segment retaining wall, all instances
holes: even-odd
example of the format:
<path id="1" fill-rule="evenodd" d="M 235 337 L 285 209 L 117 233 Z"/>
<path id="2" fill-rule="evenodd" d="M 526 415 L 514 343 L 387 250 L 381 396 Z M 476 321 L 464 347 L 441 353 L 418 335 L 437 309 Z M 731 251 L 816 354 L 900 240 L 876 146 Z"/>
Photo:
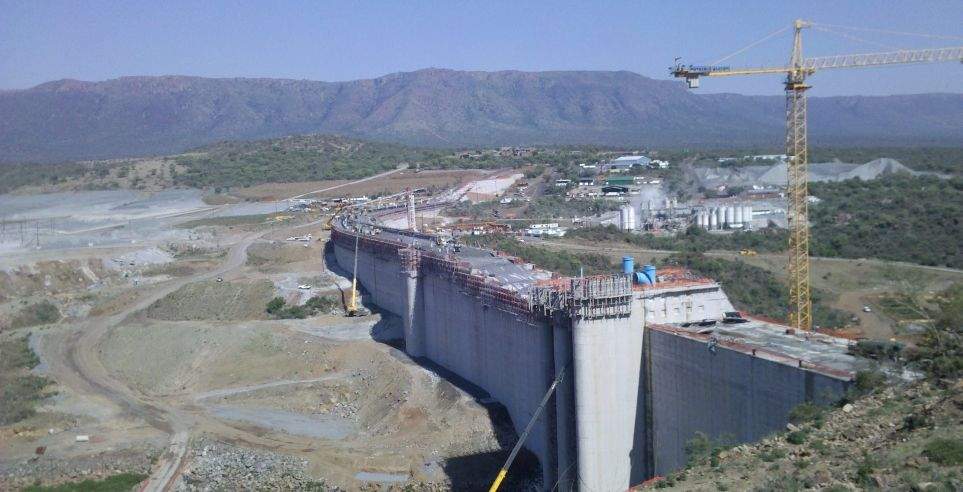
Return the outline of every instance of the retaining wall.
<path id="1" fill-rule="evenodd" d="M 652 472 L 661 476 L 686 465 L 685 444 L 700 431 L 713 439 L 727 437 L 736 443 L 756 441 L 773 432 L 784 431 L 790 410 L 806 400 L 827 404 L 839 398 L 852 383 L 846 380 L 759 357 L 720 346 L 711 352 L 706 342 L 650 327 L 646 332 L 647 340 L 645 352 L 649 392 L 646 409 L 650 412 L 652 436 L 648 455 Z"/>

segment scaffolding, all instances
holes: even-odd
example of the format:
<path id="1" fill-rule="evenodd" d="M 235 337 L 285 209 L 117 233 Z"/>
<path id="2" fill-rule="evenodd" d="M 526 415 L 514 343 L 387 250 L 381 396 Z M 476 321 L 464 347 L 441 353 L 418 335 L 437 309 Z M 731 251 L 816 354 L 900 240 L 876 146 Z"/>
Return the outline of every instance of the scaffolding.
<path id="1" fill-rule="evenodd" d="M 633 295 L 630 278 L 624 275 L 605 275 L 570 278 L 558 278 L 537 282 L 527 297 L 516 291 L 499 285 L 489 278 L 473 273 L 469 262 L 459 261 L 449 253 L 438 253 L 422 250 L 400 241 L 376 238 L 350 229 L 334 228 L 330 239 L 341 247 L 353 250 L 357 240 L 358 248 L 391 261 L 400 261 L 403 272 L 419 271 L 424 274 L 433 274 L 447 279 L 462 289 L 463 294 L 475 297 L 485 306 L 495 308 L 514 315 L 535 319 L 549 318 L 556 312 L 563 312 L 573 318 L 595 318 L 630 315 Z M 431 237 L 421 233 L 405 231 L 406 235 L 416 237 Z"/>
<path id="2" fill-rule="evenodd" d="M 596 276 L 555 279 L 537 284 L 533 289 L 530 301 L 531 309 L 548 316 L 557 311 L 565 312 L 572 318 L 594 318 L 630 315 L 633 295 L 630 278 L 624 275 L 601 275 Z"/>

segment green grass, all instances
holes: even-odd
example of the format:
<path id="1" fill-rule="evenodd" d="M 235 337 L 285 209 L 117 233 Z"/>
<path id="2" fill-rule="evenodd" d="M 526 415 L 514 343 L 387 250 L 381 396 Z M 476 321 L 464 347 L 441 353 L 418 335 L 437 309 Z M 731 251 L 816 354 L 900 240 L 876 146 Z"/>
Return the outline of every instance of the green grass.
<path id="1" fill-rule="evenodd" d="M 918 308 L 914 307 L 913 303 L 906 295 L 898 294 L 893 294 L 881 297 L 877 303 L 885 315 L 897 321 L 901 321 L 925 319 L 929 319 L 929 314 L 925 312 L 921 312 Z"/>
<path id="2" fill-rule="evenodd" d="M 21 310 L 12 321 L 11 328 L 20 328 L 47 324 L 56 322 L 61 318 L 61 314 L 57 307 L 46 299 L 42 301 L 32 304 Z"/>
<path id="3" fill-rule="evenodd" d="M 947 466 L 956 466 L 963 465 L 963 440 L 957 439 L 938 438 L 930 441 L 924 447 L 923 454 L 932 461 Z"/>
<path id="4" fill-rule="evenodd" d="M 146 475 L 130 473 L 123 473 L 105 478 L 101 480 L 86 480 L 79 482 L 61 484 L 49 486 L 35 485 L 24 488 L 25 492 L 126 492 L 131 490 L 148 477 Z"/>
<path id="5" fill-rule="evenodd" d="M 43 398 L 43 391 L 51 382 L 43 377 L 30 374 L 29 370 L 39 364 L 39 360 L 34 352 L 29 348 L 27 336 L 16 338 L 9 338 L 0 342 L 0 425 L 8 425 L 25 419 L 34 415 L 36 406 Z"/>

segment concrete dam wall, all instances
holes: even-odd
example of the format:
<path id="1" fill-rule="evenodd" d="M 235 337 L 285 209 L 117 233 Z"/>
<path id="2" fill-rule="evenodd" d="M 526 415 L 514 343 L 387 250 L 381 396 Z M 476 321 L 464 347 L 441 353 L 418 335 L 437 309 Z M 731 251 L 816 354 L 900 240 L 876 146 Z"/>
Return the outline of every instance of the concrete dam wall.
<path id="1" fill-rule="evenodd" d="M 672 318 L 677 311 L 688 319 L 687 310 L 709 318 L 732 306 L 705 282 L 690 292 L 633 290 L 625 277 L 538 280 L 524 292 L 499 285 L 484 262 L 493 259 L 474 251 L 457 257 L 434 246 L 430 236 L 397 230 L 368 236 L 343 225 L 332 232 L 335 258 L 343 270 L 352 271 L 357 247 L 358 280 L 376 304 L 404 320 L 406 352 L 414 358 L 426 358 L 485 390 L 505 406 L 517 432 L 521 434 L 554 379 L 564 370 L 566 375 L 524 444 L 539 460 L 544 490 L 623 490 L 657 474 L 665 474 L 685 464 L 685 443 L 701 431 L 712 437 L 731 436 L 735 442 L 751 441 L 784 428 L 790 408 L 806 400 L 833 400 L 849 385 L 847 374 L 820 372 L 791 360 L 777 360 L 724 343 L 710 342 L 701 335 L 665 327 L 645 328 L 648 305 L 659 306 L 659 319 Z"/>
<path id="2" fill-rule="evenodd" d="M 686 465 L 685 444 L 699 432 L 706 434 L 710 439 L 736 443 L 756 441 L 771 433 L 784 430 L 791 410 L 805 401 L 828 405 L 837 400 L 851 384 L 846 376 L 825 374 L 762 357 L 760 353 L 711 344 L 698 338 L 658 327 L 650 327 L 646 332 L 646 375 L 647 409 L 651 414 L 651 429 L 653 446 L 648 455 L 651 474 L 663 476 Z"/>

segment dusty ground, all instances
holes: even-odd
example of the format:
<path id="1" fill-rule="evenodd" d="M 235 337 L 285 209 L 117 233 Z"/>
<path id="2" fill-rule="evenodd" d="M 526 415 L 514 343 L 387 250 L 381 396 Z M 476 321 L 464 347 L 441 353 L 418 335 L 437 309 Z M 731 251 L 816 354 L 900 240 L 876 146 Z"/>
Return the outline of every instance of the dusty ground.
<path id="1" fill-rule="evenodd" d="M 273 320 L 264 312 L 268 299 L 278 294 L 301 303 L 310 295 L 338 294 L 348 281 L 324 271 L 321 241 L 287 242 L 289 235 L 320 234 L 320 220 L 286 220 L 239 224 L 226 219 L 208 221 L 186 230 L 184 241 L 145 242 L 102 249 L 29 252 L 5 258 L 0 283 L 0 308 L 16 309 L 23 300 L 51 299 L 65 315 L 54 323 L 3 331 L 0 336 L 31 334 L 31 346 L 42 362 L 34 371 L 52 380 L 56 395 L 44 401 L 34 416 L 0 429 L 0 490 L 35 482 L 56 483 L 129 471 L 150 474 L 147 490 L 192 490 L 214 482 L 221 488 L 310 487 L 319 483 L 351 490 L 404 485 L 441 489 L 489 480 L 501 456 L 496 453 L 512 431 L 472 396 L 393 348 L 401 334 L 398 320 L 375 315 L 352 319 L 326 313 L 303 320 Z M 252 481 L 248 467 L 257 465 L 264 481 Z M 485 456 L 483 469 L 470 466 L 472 456 Z M 194 237 L 204 237 L 201 248 L 192 248 Z M 76 442 L 77 435 L 90 436 L 88 442 Z M 307 282 L 310 292 L 297 288 Z"/>

